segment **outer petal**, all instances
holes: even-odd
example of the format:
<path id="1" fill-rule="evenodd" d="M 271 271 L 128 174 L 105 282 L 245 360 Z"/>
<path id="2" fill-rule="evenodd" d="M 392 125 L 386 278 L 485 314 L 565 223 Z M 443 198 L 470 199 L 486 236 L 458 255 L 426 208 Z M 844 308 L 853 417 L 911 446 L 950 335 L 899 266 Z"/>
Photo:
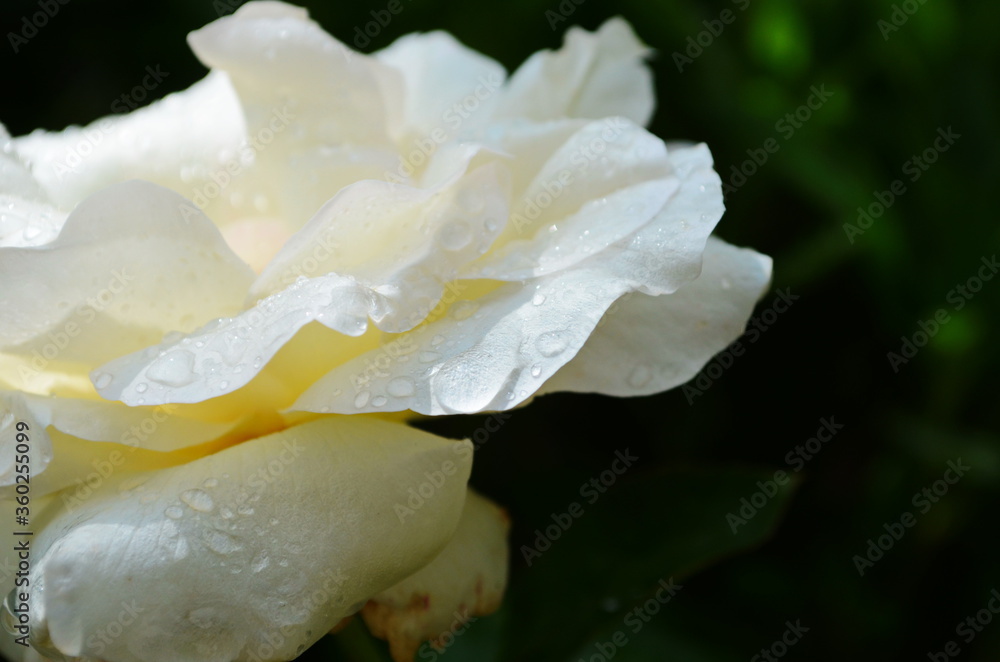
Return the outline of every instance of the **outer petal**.
<path id="1" fill-rule="evenodd" d="M 69 209 L 91 194 L 109 185 L 131 179 L 143 179 L 161 184 L 187 196 L 195 183 L 207 180 L 210 173 L 221 168 L 224 161 L 220 155 L 237 149 L 245 134 L 245 125 L 235 92 L 224 73 L 213 73 L 184 91 L 169 95 L 160 101 L 125 115 L 115 115 L 98 120 L 85 127 L 70 127 L 61 132 L 37 131 L 12 141 L 15 152 L 30 163 L 34 177 L 61 208 Z"/>
<path id="2" fill-rule="evenodd" d="M 377 59 L 401 73 L 405 87 L 403 135 L 425 138 L 436 128 L 447 136 L 459 130 L 464 132 L 484 124 L 492 115 L 491 109 L 497 101 L 496 91 L 505 83 L 506 71 L 499 63 L 464 46 L 448 33 L 436 31 L 427 33 L 406 35 L 400 38 L 387 48 L 374 54 Z"/>
<path id="3" fill-rule="evenodd" d="M 469 442 L 449 442 L 404 426 L 360 417 L 323 419 L 245 443 L 177 468 L 115 477 L 73 514 L 56 514 L 33 542 L 31 640 L 35 645 L 67 654 L 128 662 L 284 660 L 292 659 L 373 595 L 410 575 L 436 556 L 452 536 L 461 515 L 472 452 Z M 450 475 L 412 517 L 401 522 L 394 509 L 433 470 Z M 98 636 L 114 621 L 122 628 L 116 638 Z"/>
<path id="4" fill-rule="evenodd" d="M 492 613 L 499 607 L 507 581 L 508 565 L 507 534 L 510 520 L 502 509 L 470 490 L 467 496 L 462 517 L 455 535 L 438 557 L 418 572 L 372 598 L 361 612 L 366 624 L 376 636 L 389 640 L 392 655 L 396 662 L 412 662 L 421 642 L 441 643 L 443 636 L 464 625 L 472 618 Z"/>
<path id="5" fill-rule="evenodd" d="M 540 51 L 529 58 L 512 76 L 497 113 L 497 117 L 512 118 L 522 117 L 538 120 L 556 119 L 562 117 L 598 118 L 619 115 L 627 117 L 642 125 L 648 123 L 655 105 L 651 74 L 642 61 L 650 50 L 640 42 L 627 22 L 618 17 L 604 23 L 594 34 L 575 27 L 567 32 L 563 47 L 557 51 Z"/>
<path id="6" fill-rule="evenodd" d="M 177 194 L 149 182 L 133 181 L 109 187 L 86 200 L 70 216 L 57 239 L 42 247 L 0 249 L 0 305 L 6 312 L 0 320 L 0 341 L 4 351 L 30 354 L 37 350 L 50 360 L 49 344 L 60 360 L 98 362 L 158 341 L 169 330 L 188 331 L 217 315 L 237 312 L 253 276 L 249 268 L 231 252 L 212 223 Z"/>
<path id="7" fill-rule="evenodd" d="M 0 247 L 14 246 L 21 247 L 41 245 L 47 243 L 56 237 L 67 215 L 55 207 L 27 168 L 13 152 L 13 145 L 4 127 L 0 124 L 0 141 L 3 151 L 0 155 L 0 209 L 5 210 L 0 215 Z"/>
<path id="8" fill-rule="evenodd" d="M 557 391 L 595 392 L 619 396 L 647 395 L 676 387 L 694 377 L 711 358 L 741 335 L 755 304 L 771 281 L 771 259 L 752 250 L 737 248 L 711 237 L 706 248 L 701 276 L 672 294 L 657 296 L 636 294 L 623 298 L 607 313 L 580 352 L 540 389 L 539 394 Z"/>

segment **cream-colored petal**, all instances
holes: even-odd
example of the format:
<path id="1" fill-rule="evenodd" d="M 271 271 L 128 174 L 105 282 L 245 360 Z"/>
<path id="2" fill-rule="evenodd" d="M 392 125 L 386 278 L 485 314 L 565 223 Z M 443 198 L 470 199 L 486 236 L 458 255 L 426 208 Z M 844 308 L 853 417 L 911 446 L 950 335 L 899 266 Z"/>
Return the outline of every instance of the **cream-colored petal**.
<path id="1" fill-rule="evenodd" d="M 563 47 L 557 51 L 541 51 L 531 56 L 512 76 L 497 112 L 498 117 L 521 117 L 537 120 L 557 119 L 563 117 L 598 118 L 619 115 L 627 117 L 641 125 L 648 123 L 655 105 L 651 74 L 643 61 L 650 51 L 640 42 L 629 24 L 621 18 L 609 19 L 593 34 L 573 26 L 567 31 Z"/>
<path id="2" fill-rule="evenodd" d="M 491 116 L 506 78 L 506 71 L 498 62 L 466 47 L 445 31 L 404 35 L 387 48 L 373 54 L 379 61 L 400 72 L 404 84 L 403 125 L 397 132 L 397 139 L 406 139 L 403 144 L 413 144 L 416 140 L 430 138 L 433 144 L 443 142 L 431 133 L 436 130 L 449 139 L 468 133 L 485 124 Z"/>
<path id="3" fill-rule="evenodd" d="M 567 270 L 523 284 L 507 284 L 479 298 L 455 300 L 469 285 L 453 283 L 445 300 L 452 302 L 448 314 L 401 336 L 386 335 L 381 346 L 341 365 L 313 384 L 293 405 L 292 410 L 347 413 L 411 410 L 430 415 L 509 409 L 528 399 L 535 390 L 578 351 L 606 309 L 631 287 L 627 281 L 615 278 L 603 270 Z M 405 339 L 407 351 L 401 354 L 397 348 Z"/>
<path id="4" fill-rule="evenodd" d="M 362 179 L 375 179 L 396 165 L 395 146 L 387 133 L 390 122 L 398 109 L 402 92 L 398 73 L 374 59 L 351 51 L 310 20 L 305 9 L 278 2 L 252 2 L 188 35 L 189 45 L 206 66 L 227 72 L 236 88 L 247 122 L 248 151 L 252 157 L 252 166 L 240 170 L 213 199 L 232 205 L 224 214 L 235 219 L 258 216 L 280 219 L 292 231 L 300 229 L 325 202 L 346 185 Z"/>
<path id="5" fill-rule="evenodd" d="M 505 511 L 470 489 L 457 531 L 443 551 L 429 564 L 403 581 L 373 597 L 360 613 L 373 634 L 389 641 L 391 652 L 395 662 L 412 662 L 422 641 L 431 641 L 432 645 L 445 646 L 480 617 L 489 614 L 499 608 L 507 582 L 509 519 Z"/>
<path id="6" fill-rule="evenodd" d="M 5 352 L 32 356 L 36 351 L 47 360 L 101 362 L 159 341 L 167 331 L 189 331 L 217 316 L 238 312 L 253 277 L 251 270 L 232 253 L 213 224 L 179 195 L 160 186 L 138 180 L 115 185 L 93 195 L 74 209 L 57 239 L 42 247 L 0 248 L 0 306 L 6 311 L 0 320 L 0 341 Z"/>
<path id="7" fill-rule="evenodd" d="M 696 375 L 709 360 L 741 335 L 756 302 L 767 288 L 771 275 L 771 259 L 748 249 L 737 248 L 711 237 L 706 248 L 701 276 L 671 294 L 652 296 L 635 293 L 620 300 L 607 313 L 579 353 L 540 388 L 539 394 L 558 391 L 595 392 L 620 396 L 647 395 L 679 386 Z"/>
<path id="8" fill-rule="evenodd" d="M 127 662 L 286 660 L 294 658 L 372 596 L 407 577 L 432 560 L 451 539 L 462 513 L 472 452 L 469 442 L 450 442 L 399 424 L 362 417 L 328 417 L 239 445 L 185 465 L 158 471 L 115 475 L 73 513 L 55 515 L 33 540 L 31 637 L 37 644 L 67 654 Z M 420 507 L 402 521 L 395 510 L 436 471 L 442 475 Z"/>
<path id="9" fill-rule="evenodd" d="M 83 127 L 72 126 L 61 132 L 36 131 L 12 141 L 14 152 L 30 163 L 33 175 L 56 204 L 67 211 L 96 191 L 113 184 L 133 179 L 141 179 L 157 183 L 189 197 L 200 182 L 209 181 L 210 174 L 220 170 L 243 141 L 246 128 L 239 102 L 227 76 L 222 73 L 212 73 L 186 90 L 169 95 L 147 107 L 123 114 L 105 117 Z M 154 89 L 167 76 L 156 66 L 143 73 L 141 81 Z M 125 113 L 129 108 L 119 99 L 110 107 L 114 112 Z"/>

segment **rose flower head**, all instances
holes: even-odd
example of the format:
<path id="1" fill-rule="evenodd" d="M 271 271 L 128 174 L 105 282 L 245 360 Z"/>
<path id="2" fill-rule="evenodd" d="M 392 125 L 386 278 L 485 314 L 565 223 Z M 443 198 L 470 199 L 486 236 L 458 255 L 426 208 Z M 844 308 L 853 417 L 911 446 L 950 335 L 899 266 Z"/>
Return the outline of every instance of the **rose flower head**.
<path id="1" fill-rule="evenodd" d="M 623 19 L 611 19 L 594 32 L 571 28 L 561 49 L 536 53 L 512 74 L 442 31 L 409 35 L 371 56 L 352 52 L 311 21 L 303 9 L 277 2 L 250 2 L 188 36 L 191 48 L 210 71 L 203 81 L 146 107 L 79 127 L 12 138 L 0 126 L 0 446 L 6 568 L 19 567 L 19 545 L 30 548 L 22 584 L 6 573 L 3 653 L 15 659 L 97 659 L 115 662 L 291 660 L 353 613 L 389 642 L 395 660 L 411 660 L 421 642 L 438 640 L 459 613 L 474 617 L 498 608 L 507 578 L 507 518 L 502 509 L 467 488 L 474 447 L 409 427 L 405 417 L 508 410 L 553 390 L 643 396 L 681 385 L 740 334 L 770 275 L 770 258 L 710 236 L 723 211 L 721 184 L 705 144 L 667 144 L 644 129 L 655 106 L 646 48 Z"/>

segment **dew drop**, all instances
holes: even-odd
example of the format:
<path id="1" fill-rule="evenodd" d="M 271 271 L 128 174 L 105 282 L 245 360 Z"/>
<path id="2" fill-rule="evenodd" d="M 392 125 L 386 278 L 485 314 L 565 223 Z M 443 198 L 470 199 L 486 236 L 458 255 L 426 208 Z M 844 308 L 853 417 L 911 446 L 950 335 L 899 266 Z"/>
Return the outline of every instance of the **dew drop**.
<path id="1" fill-rule="evenodd" d="M 254 514 L 254 508 L 250 506 L 246 505 L 242 505 L 237 508 L 237 513 L 242 516 L 248 516 Z"/>
<path id="2" fill-rule="evenodd" d="M 183 510 L 179 507 L 175 506 L 171 506 L 165 509 L 164 513 L 168 518 L 173 519 L 180 519 L 183 515 Z"/>
<path id="3" fill-rule="evenodd" d="M 369 391 L 362 391 L 355 396 L 354 404 L 356 408 L 361 409 L 365 407 L 368 403 L 371 395 Z"/>
<path id="4" fill-rule="evenodd" d="M 28 226 L 23 229 L 22 233 L 24 240 L 30 241 L 34 239 L 39 236 L 42 232 L 40 228 L 33 226 Z"/>
<path id="5" fill-rule="evenodd" d="M 395 378 L 389 381 L 386 388 L 388 393 L 394 397 L 403 398 L 412 396 L 415 392 L 415 385 L 411 378 L 403 376 Z"/>
<path id="6" fill-rule="evenodd" d="M 219 383 L 219 386 L 220 390 L 224 390 L 228 388 L 229 386 L 229 381 L 225 380 L 224 380 Z"/>
<path id="7" fill-rule="evenodd" d="M 102 372 L 95 375 L 94 384 L 97 389 L 103 389 L 107 387 L 111 383 L 113 378 L 111 374 L 104 372 Z"/>
<path id="8" fill-rule="evenodd" d="M 253 573 L 258 573 L 267 568 L 270 564 L 270 560 L 266 552 L 260 551 L 252 560 L 250 566 Z"/>
<path id="9" fill-rule="evenodd" d="M 433 337 L 431 341 L 431 346 L 437 346 L 444 342 L 447 339 L 442 335 L 438 334 Z"/>
<path id="10" fill-rule="evenodd" d="M 462 300 L 454 304 L 451 311 L 451 317 L 456 320 L 463 320 L 472 316 L 480 306 L 477 302 L 468 300 Z"/>
<path id="11" fill-rule="evenodd" d="M 223 507 L 220 510 L 220 514 L 223 519 L 233 519 L 234 513 L 229 508 Z"/>
<path id="12" fill-rule="evenodd" d="M 418 356 L 418 360 L 422 363 L 431 363 L 439 359 L 441 355 L 439 353 L 431 351 L 422 351 Z"/>
<path id="13" fill-rule="evenodd" d="M 387 402 L 387 398 L 383 396 L 379 395 L 380 396 L 375 396 L 372 400 L 372 405 L 375 407 L 379 407 L 384 406 Z"/>
<path id="14" fill-rule="evenodd" d="M 214 503 L 211 497 L 205 491 L 198 489 L 191 489 L 183 492 L 179 495 L 180 500 L 194 510 L 201 512 L 210 512 L 214 506 Z"/>
<path id="15" fill-rule="evenodd" d="M 545 332 L 539 336 L 536 342 L 536 347 L 541 354 L 546 357 L 552 357 L 564 352 L 568 345 L 568 338 L 566 333 L 562 331 Z"/>
<path id="16" fill-rule="evenodd" d="M 628 384 L 634 388 L 641 388 L 649 384 L 652 379 L 653 373 L 647 365 L 639 365 L 630 373 L 628 380 Z"/>
<path id="17" fill-rule="evenodd" d="M 195 357 L 191 352 L 182 349 L 167 354 L 156 361 L 147 369 L 146 374 L 149 379 L 161 384 L 172 387 L 183 387 L 194 381 L 196 376 L 193 370 Z"/>
<path id="18" fill-rule="evenodd" d="M 542 371 L 542 367 L 540 365 L 536 364 L 531 367 L 531 375 L 536 378 L 539 377 Z"/>
<path id="19" fill-rule="evenodd" d="M 236 539 L 232 536 L 223 532 L 213 530 L 207 532 L 205 536 L 205 543 L 207 547 L 216 553 L 226 555 L 238 551 L 241 547 Z"/>
<path id="20" fill-rule="evenodd" d="M 145 393 L 148 389 L 148 385 L 144 382 L 139 382 L 135 387 L 136 392 L 141 393 Z"/>
<path id="21" fill-rule="evenodd" d="M 466 247 L 472 241 L 472 230 L 468 223 L 461 221 L 454 221 L 445 225 L 438 234 L 439 240 L 444 248 L 451 251 L 457 251 Z"/>
<path id="22" fill-rule="evenodd" d="M 532 300 L 532 304 L 536 306 L 542 305 L 546 301 L 546 296 L 542 294 L 538 293 L 533 296 Z"/>

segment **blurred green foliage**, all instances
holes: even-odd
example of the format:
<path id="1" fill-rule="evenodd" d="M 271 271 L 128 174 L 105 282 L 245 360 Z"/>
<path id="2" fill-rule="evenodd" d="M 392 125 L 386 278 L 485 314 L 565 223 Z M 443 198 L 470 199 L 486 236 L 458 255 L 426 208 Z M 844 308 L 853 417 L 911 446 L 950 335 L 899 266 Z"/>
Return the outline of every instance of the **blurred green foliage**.
<path id="1" fill-rule="evenodd" d="M 614 656 L 622 662 L 649 660 L 712 662 L 750 660 L 798 619 L 810 629 L 786 654 L 797 660 L 918 660 L 956 640 L 963 660 L 1000 660 L 1000 622 L 985 626 L 970 644 L 956 636 L 956 625 L 985 606 L 1000 581 L 996 512 L 1000 509 L 1000 347 L 996 339 L 1000 280 L 989 282 L 958 309 L 951 291 L 968 280 L 1000 247 L 994 190 L 1000 149 L 996 31 L 1000 15 L 994 0 L 769 0 L 699 1 L 512 0 L 504 3 L 403 0 L 404 10 L 361 50 L 372 51 L 413 30 L 443 29 L 512 69 L 536 49 L 558 46 L 568 25 L 594 28 L 611 15 L 624 15 L 656 53 L 652 61 L 660 104 L 650 130 L 664 138 L 707 142 L 726 183 L 769 138 L 780 147 L 729 195 L 719 235 L 774 256 L 774 284 L 802 298 L 700 396 L 675 392 L 629 400 L 583 395 L 549 395 L 518 412 L 478 450 L 472 483 L 510 510 L 512 575 L 508 599 L 499 615 L 481 619 L 439 657 L 444 660 L 589 660 L 622 622 L 622 615 L 650 598 L 659 579 L 673 576 L 684 588 Z M 108 113 L 111 102 L 132 87 L 148 63 L 170 72 L 158 95 L 185 88 L 204 74 L 182 36 L 219 15 L 211 0 L 144 3 L 72 0 L 14 57 L 5 39 L 0 117 L 13 134 L 86 122 Z M 642 459 L 529 568 L 519 550 L 575 498 L 577 486 L 607 468 L 614 451 L 627 447 Z M 795 474 L 796 483 L 734 535 L 724 517 L 776 470 L 790 471 L 787 457 L 830 416 L 846 426 Z M 318 22 L 349 46 L 384 0 L 350 2 L 306 2 Z M 386 660 L 386 648 L 355 623 L 340 636 L 326 639 L 301 659 Z M 916 523 L 861 577 L 854 559 L 906 512 L 915 513 Z M 972 469 L 931 508 L 921 513 L 912 497 L 944 476 L 947 461 L 960 459 Z M 951 320 L 895 372 L 888 359 L 942 308 Z M 906 188 L 861 234 L 844 230 L 889 190 L 896 179 Z M 834 94 L 790 134 L 778 124 L 824 85 Z M 949 127 L 961 137 L 913 181 L 914 162 Z M 453 436 L 472 435 L 482 417 L 424 422 L 429 429 Z M 4 35 L 36 4 L 18 1 L 3 5 Z"/>

